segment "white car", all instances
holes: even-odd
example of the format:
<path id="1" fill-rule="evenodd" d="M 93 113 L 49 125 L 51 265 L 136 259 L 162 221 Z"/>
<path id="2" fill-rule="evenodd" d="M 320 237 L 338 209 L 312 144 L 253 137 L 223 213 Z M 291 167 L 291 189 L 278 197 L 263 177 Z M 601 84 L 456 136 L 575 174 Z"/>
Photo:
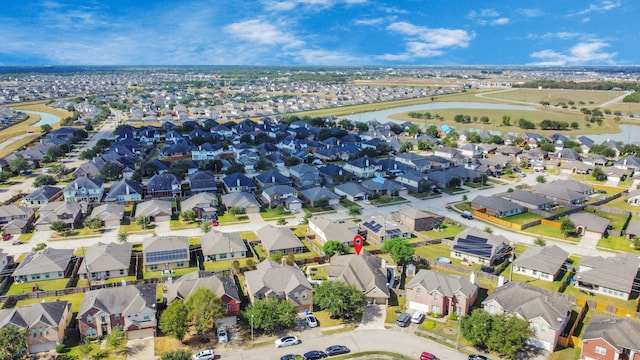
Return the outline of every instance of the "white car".
<path id="1" fill-rule="evenodd" d="M 411 318 L 411 323 L 421 324 L 425 317 L 424 313 L 420 311 L 416 311 Z"/>
<path id="2" fill-rule="evenodd" d="M 362 201 L 363 203 L 364 204 L 370 205 L 371 204 L 370 200 L 366 199 L 365 199 Z"/>
<path id="3" fill-rule="evenodd" d="M 228 334 L 227 329 L 221 326 L 217 330 L 217 339 L 218 343 L 224 343 L 228 342 Z"/>
<path id="4" fill-rule="evenodd" d="M 208 349 L 199 352 L 193 355 L 192 356 L 192 360 L 211 360 L 215 359 L 215 355 L 213 350 L 212 349 Z"/>
<path id="5" fill-rule="evenodd" d="M 295 345 L 302 343 L 300 342 L 302 341 L 295 336 L 285 336 L 281 338 L 276 340 L 275 341 L 275 347 L 278 348 Z"/>
<path id="6" fill-rule="evenodd" d="M 307 314 L 305 318 L 307 325 L 312 328 L 318 326 L 318 324 L 317 320 L 313 314 Z"/>

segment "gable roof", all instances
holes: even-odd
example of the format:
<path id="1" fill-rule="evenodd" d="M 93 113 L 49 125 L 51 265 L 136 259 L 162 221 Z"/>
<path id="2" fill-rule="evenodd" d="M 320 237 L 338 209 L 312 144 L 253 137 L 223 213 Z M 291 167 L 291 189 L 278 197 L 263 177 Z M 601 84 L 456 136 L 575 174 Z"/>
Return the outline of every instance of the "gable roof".
<path id="1" fill-rule="evenodd" d="M 509 240 L 502 236 L 487 233 L 475 228 L 468 228 L 456 235 L 452 249 L 459 252 L 470 254 L 484 258 L 491 258 L 502 246 L 510 243 Z"/>
<path id="2" fill-rule="evenodd" d="M 355 254 L 339 255 L 335 255 L 331 257 L 327 272 L 328 277 L 353 285 L 359 290 L 363 292 L 365 296 L 379 298 L 389 298 L 390 294 L 387 282 L 386 269 L 383 270 L 383 263 L 382 259 L 370 255 L 367 251 L 359 255 Z"/>
<path id="3" fill-rule="evenodd" d="M 216 196 L 210 193 L 205 192 L 201 192 L 181 201 L 180 204 L 183 211 L 187 209 L 192 209 L 198 206 L 204 206 L 208 208 L 212 207 L 215 202 L 216 202 L 217 198 Z"/>
<path id="4" fill-rule="evenodd" d="M 569 254 L 558 246 L 554 244 L 549 246 L 535 246 L 527 248 L 521 255 L 516 258 L 514 265 L 550 274 L 555 274 L 564 264 Z"/>
<path id="5" fill-rule="evenodd" d="M 473 199 L 472 203 L 478 206 L 496 210 L 496 211 L 505 213 L 516 210 L 522 208 L 522 206 L 518 204 L 503 198 L 494 196 L 488 196 L 478 195 Z"/>
<path id="6" fill-rule="evenodd" d="M 0 310 L 0 327 L 4 328 L 10 324 L 22 328 L 34 328 L 41 324 L 45 324 L 52 328 L 58 328 L 61 322 L 64 318 L 65 312 L 70 311 L 70 302 L 57 300 L 58 301 L 36 303 L 13 308 L 4 309 Z"/>
<path id="7" fill-rule="evenodd" d="M 147 187 L 147 192 L 156 191 L 167 191 L 172 190 L 172 185 L 180 185 L 180 182 L 175 175 L 168 173 L 161 174 L 157 174 L 153 176 L 148 180 Z"/>
<path id="8" fill-rule="evenodd" d="M 246 252 L 247 250 L 246 245 L 238 233 L 231 233 L 218 231 L 214 229 L 213 230 L 201 236 L 201 243 L 203 255 L 207 256 L 219 254 L 225 254 L 231 252 Z"/>
<path id="9" fill-rule="evenodd" d="M 341 199 L 338 195 L 326 188 L 322 187 L 313 187 L 315 188 L 306 189 L 301 191 L 300 194 L 306 198 L 312 201 L 316 201 L 321 199 L 326 198 L 330 200 Z"/>
<path id="10" fill-rule="evenodd" d="M 31 252 L 26 256 L 14 271 L 12 276 L 20 276 L 34 274 L 41 274 L 51 272 L 64 272 L 71 259 L 74 255 L 74 250 L 68 249 L 45 248 L 43 250 Z"/>
<path id="11" fill-rule="evenodd" d="M 110 190 L 104 200 L 105 201 L 117 201 L 117 197 L 120 195 L 129 195 L 133 193 L 138 194 L 142 196 L 143 192 L 143 188 L 142 184 L 136 181 L 129 179 L 122 179 L 111 186 Z"/>
<path id="12" fill-rule="evenodd" d="M 637 255 L 629 253 L 619 253 L 614 256 L 606 258 L 599 256 L 583 256 L 580 263 L 580 268 L 575 278 L 587 283 L 601 286 L 625 292 L 630 292 L 635 288 L 634 285 L 640 265 L 640 260 Z"/>
<path id="13" fill-rule="evenodd" d="M 570 220 L 577 226 L 582 226 L 586 228 L 586 230 L 600 233 L 604 233 L 608 228 L 610 220 L 590 213 L 579 212 L 568 215 Z"/>
<path id="14" fill-rule="evenodd" d="M 82 303 L 78 312 L 78 318 L 82 318 L 85 313 L 94 308 L 96 308 L 108 314 L 120 314 L 125 318 L 129 315 L 137 315 L 145 309 L 152 309 L 155 311 L 156 301 L 156 284 L 142 284 L 138 285 L 130 285 L 118 287 L 103 288 L 86 292 Z M 151 321 L 155 322 L 155 317 L 152 317 Z"/>
<path id="15" fill-rule="evenodd" d="M 290 229 L 285 227 L 278 227 L 271 225 L 266 225 L 256 231 L 257 236 L 261 241 L 266 249 L 270 252 L 287 249 L 304 247 L 304 245 Z"/>
<path id="16" fill-rule="evenodd" d="M 422 269 L 418 271 L 414 277 L 406 287 L 409 288 L 420 285 L 429 293 L 436 291 L 445 296 L 451 298 L 458 292 L 462 293 L 466 298 L 470 298 L 477 290 L 479 286 L 470 282 L 470 280 L 458 275 L 450 275 L 435 271 L 427 270 Z"/>
<path id="17" fill-rule="evenodd" d="M 222 180 L 228 188 L 237 187 L 257 187 L 250 178 L 243 174 L 239 173 L 234 173 L 224 177 Z"/>
<path id="18" fill-rule="evenodd" d="M 280 292 L 289 293 L 298 287 L 302 287 L 313 292 L 313 288 L 301 270 L 297 267 L 284 264 L 279 264 L 269 259 L 267 259 L 259 263 L 256 270 L 245 272 L 245 278 L 249 288 L 254 294 L 260 292 L 267 296 L 270 294 L 277 294 Z"/>
<path id="19" fill-rule="evenodd" d="M 104 204 L 96 206 L 91 213 L 91 217 L 99 217 L 103 220 L 115 219 L 119 220 L 123 219 L 124 214 L 125 206 L 121 204 L 116 204 L 110 203 L 108 204 Z"/>
<path id="20" fill-rule="evenodd" d="M 109 243 L 105 244 L 100 242 L 87 248 L 83 261 L 78 271 L 79 274 L 88 274 L 87 267 L 90 272 L 99 272 L 108 271 L 116 269 L 128 269 L 131 262 L 132 244 L 126 241 L 121 243 Z"/>
<path id="21" fill-rule="evenodd" d="M 260 204 L 252 193 L 241 191 L 243 192 L 234 192 L 227 194 L 221 196 L 223 204 L 229 207 L 245 208 L 252 207 L 260 207 Z"/>
<path id="22" fill-rule="evenodd" d="M 585 329 L 584 334 L 582 338 L 583 342 L 591 340 L 603 339 L 616 348 L 619 353 L 626 349 L 640 349 L 640 322 L 626 318 L 621 318 L 609 315 L 599 314 L 595 313 L 592 317 Z"/>
<path id="23" fill-rule="evenodd" d="M 354 222 L 348 219 L 342 220 L 336 220 L 321 216 L 317 216 L 309 219 L 309 226 L 314 227 L 323 232 L 327 241 L 339 241 L 351 245 L 353 241 L 353 237 L 358 233 L 358 225 Z"/>
<path id="24" fill-rule="evenodd" d="M 25 199 L 30 201 L 39 200 L 41 201 L 50 199 L 56 195 L 61 192 L 61 188 L 46 185 L 37 189 L 31 193 L 26 196 Z"/>
<path id="25" fill-rule="evenodd" d="M 148 201 L 142 202 L 136 205 L 135 216 L 136 218 L 140 216 L 147 216 L 168 215 L 172 215 L 172 206 L 171 201 L 167 200 L 152 199 Z"/>
<path id="26" fill-rule="evenodd" d="M 219 276 L 212 272 L 197 271 L 183 275 L 170 286 L 167 291 L 166 298 L 169 303 L 176 299 L 186 300 L 196 289 L 202 287 L 210 289 L 221 299 L 226 296 L 237 303 L 240 303 L 239 293 L 235 283 L 232 279 L 223 276 Z"/>

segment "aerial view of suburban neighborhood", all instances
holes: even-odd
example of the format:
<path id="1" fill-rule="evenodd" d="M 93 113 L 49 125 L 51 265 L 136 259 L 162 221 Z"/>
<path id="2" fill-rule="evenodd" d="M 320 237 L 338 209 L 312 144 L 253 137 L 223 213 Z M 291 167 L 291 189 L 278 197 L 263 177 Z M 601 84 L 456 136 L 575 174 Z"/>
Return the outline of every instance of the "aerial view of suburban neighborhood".
<path id="1" fill-rule="evenodd" d="M 627 0 L 549 1 L 226 0 L 136 1 L 25 0 L 3 2 L 0 9 L 0 133 L 0 360 L 347 360 L 640 360 L 640 66 L 636 24 L 640 2 Z"/>

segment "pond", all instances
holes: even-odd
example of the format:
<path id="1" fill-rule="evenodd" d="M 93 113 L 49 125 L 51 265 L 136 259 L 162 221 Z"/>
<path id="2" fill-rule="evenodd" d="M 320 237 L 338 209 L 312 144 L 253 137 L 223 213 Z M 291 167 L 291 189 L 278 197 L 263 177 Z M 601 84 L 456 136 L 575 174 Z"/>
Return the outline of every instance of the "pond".
<path id="1" fill-rule="evenodd" d="M 41 112 L 37 111 L 23 110 L 18 110 L 20 111 L 29 114 L 35 115 L 39 115 L 41 118 L 41 120 L 31 126 L 34 127 L 40 127 L 40 126 L 45 124 L 52 125 L 61 121 L 60 117 L 50 113 Z"/>

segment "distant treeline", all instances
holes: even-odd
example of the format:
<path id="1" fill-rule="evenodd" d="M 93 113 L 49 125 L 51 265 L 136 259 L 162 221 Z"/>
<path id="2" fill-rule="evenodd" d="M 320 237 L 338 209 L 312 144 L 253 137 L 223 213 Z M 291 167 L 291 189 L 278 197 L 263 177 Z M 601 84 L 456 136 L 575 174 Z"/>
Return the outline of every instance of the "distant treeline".
<path id="1" fill-rule="evenodd" d="M 540 87 L 544 88 L 559 89 L 586 90 L 638 90 L 640 87 L 640 82 L 624 82 L 602 81 L 582 82 L 566 81 L 544 80 L 533 80 L 535 81 L 526 82 L 522 84 L 514 84 L 513 87 L 524 88 L 536 88 Z"/>

